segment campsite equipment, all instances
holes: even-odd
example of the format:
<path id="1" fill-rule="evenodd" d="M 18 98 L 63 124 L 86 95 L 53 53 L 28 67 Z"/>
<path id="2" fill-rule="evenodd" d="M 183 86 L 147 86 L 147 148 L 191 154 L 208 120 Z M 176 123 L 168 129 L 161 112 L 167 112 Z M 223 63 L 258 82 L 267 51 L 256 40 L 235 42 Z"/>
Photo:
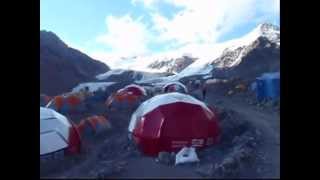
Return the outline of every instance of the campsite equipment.
<path id="1" fill-rule="evenodd" d="M 227 93 L 228 96 L 230 96 L 234 94 L 234 91 L 233 90 L 229 90 Z"/>
<path id="2" fill-rule="evenodd" d="M 280 96 L 280 73 L 278 72 L 274 73 L 267 73 L 263 74 L 261 77 L 256 78 L 256 86 L 255 91 L 256 89 L 256 94 L 258 101 L 262 101 L 268 99 L 274 100 L 275 101 L 279 100 Z"/>
<path id="3" fill-rule="evenodd" d="M 80 152 L 81 145 L 81 141 L 79 133 L 75 125 L 64 116 L 61 114 L 51 109 L 40 107 L 40 157 L 44 157 L 49 155 L 53 155 L 54 153 L 59 151 L 64 152 L 68 154 L 74 154 Z"/>
<path id="4" fill-rule="evenodd" d="M 237 85 L 236 84 L 235 89 L 236 89 L 243 92 L 244 90 L 245 92 L 247 88 L 245 84 L 241 83 Z"/>
<path id="5" fill-rule="evenodd" d="M 194 147 L 185 147 L 181 149 L 176 155 L 175 165 L 186 163 L 198 162 L 200 161 L 197 155 Z"/>
<path id="6" fill-rule="evenodd" d="M 172 152 L 176 152 L 186 146 L 201 148 L 212 145 L 218 142 L 219 139 L 220 129 L 218 125 L 218 117 L 207 105 L 191 96 L 180 93 L 174 92 L 155 96 L 142 103 L 133 114 L 128 129 L 130 134 L 132 132 L 132 138 L 143 152 L 148 155 L 155 156 L 161 151 Z"/>

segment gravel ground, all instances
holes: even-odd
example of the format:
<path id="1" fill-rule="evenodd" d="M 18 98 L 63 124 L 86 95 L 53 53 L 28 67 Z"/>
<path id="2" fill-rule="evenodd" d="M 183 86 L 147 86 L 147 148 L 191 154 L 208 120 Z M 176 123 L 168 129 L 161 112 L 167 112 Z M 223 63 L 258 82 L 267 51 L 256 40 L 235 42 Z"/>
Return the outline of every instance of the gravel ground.
<path id="1" fill-rule="evenodd" d="M 278 178 L 280 173 L 280 117 L 277 109 L 272 106 L 263 108 L 259 108 L 256 104 L 250 102 L 255 100 L 249 94 L 239 93 L 228 97 L 217 88 L 209 88 L 205 102 L 210 105 L 214 106 L 218 109 L 222 131 L 221 143 L 206 149 L 197 152 L 200 162 L 196 163 L 174 166 L 172 160 L 167 163 L 162 163 L 162 157 L 159 159 L 142 155 L 133 142 L 129 141 L 127 137 L 127 129 L 131 114 L 138 107 L 133 107 L 129 109 L 113 110 L 107 110 L 103 104 L 96 105 L 94 113 L 106 115 L 112 125 L 112 129 L 107 131 L 99 136 L 86 141 L 83 153 L 76 156 L 67 157 L 57 162 L 47 163 L 41 165 L 41 177 L 65 177 L 69 178 L 84 177 L 104 178 L 109 177 L 117 178 L 134 177 L 199 177 L 232 178 Z M 70 118 L 80 118 L 81 114 L 76 117 Z"/>

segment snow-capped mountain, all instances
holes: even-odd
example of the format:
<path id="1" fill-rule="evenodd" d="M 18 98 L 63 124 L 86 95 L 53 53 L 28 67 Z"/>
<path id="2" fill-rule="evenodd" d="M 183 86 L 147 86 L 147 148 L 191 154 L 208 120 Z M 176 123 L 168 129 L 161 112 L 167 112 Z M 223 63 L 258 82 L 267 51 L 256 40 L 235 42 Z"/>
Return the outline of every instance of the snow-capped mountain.
<path id="1" fill-rule="evenodd" d="M 185 55 L 179 58 L 173 59 L 173 58 L 169 60 L 158 60 L 148 65 L 148 68 L 155 69 L 164 69 L 169 73 L 175 73 L 175 74 L 180 72 L 195 61 L 197 58 L 190 57 L 190 56 Z"/>
<path id="2" fill-rule="evenodd" d="M 101 82 L 116 82 L 131 83 L 139 81 L 145 81 L 151 79 L 159 78 L 160 77 L 164 77 L 172 74 L 167 73 L 154 73 L 139 71 L 130 70 L 118 69 L 114 69 L 104 73 L 100 74 L 96 76 L 96 79 Z"/>
<path id="3" fill-rule="evenodd" d="M 271 43 L 277 45 L 274 47 L 280 49 L 280 32 L 279 27 L 274 25 L 265 23 L 266 24 L 261 24 L 252 31 L 246 35 L 240 38 L 231 40 L 226 42 L 215 44 L 212 48 L 208 48 L 202 53 L 204 54 L 199 54 L 199 59 L 186 68 L 180 73 L 179 72 L 180 76 L 186 76 L 199 73 L 200 75 L 203 71 L 205 68 L 208 72 L 208 65 L 214 65 L 211 67 L 220 68 L 230 68 L 234 67 L 238 65 L 243 61 L 243 57 L 254 43 L 258 40 L 262 38 Z"/>
<path id="4" fill-rule="evenodd" d="M 195 61 L 197 58 L 193 57 L 191 54 L 183 53 L 176 51 L 171 51 L 173 52 L 168 52 L 149 55 L 138 56 L 130 57 L 124 57 L 112 59 L 108 59 L 108 65 L 113 69 L 133 70 L 154 73 L 178 73 L 180 72 L 186 67 Z"/>
<path id="5" fill-rule="evenodd" d="M 194 76 L 198 75 L 202 76 L 211 75 L 224 77 L 228 77 L 233 75 L 241 77 L 242 75 L 247 77 L 252 75 L 252 79 L 259 74 L 268 71 L 275 71 L 280 69 L 280 28 L 274 25 L 267 23 L 259 25 L 249 33 L 240 38 L 235 39 L 220 43 L 195 45 L 182 49 L 169 52 L 155 54 L 151 56 L 141 56 L 130 58 L 122 58 L 121 60 L 117 60 L 118 68 L 129 70 L 148 72 L 167 72 L 174 73 L 175 75 L 164 77 L 154 76 L 156 77 L 149 76 L 146 78 L 136 78 L 136 81 L 143 82 L 143 80 L 148 82 L 171 81 L 175 81 L 180 80 L 186 77 Z"/>
<path id="6" fill-rule="evenodd" d="M 166 72 L 188 74 L 196 73 L 195 69 L 202 71 L 202 68 L 210 64 L 215 60 L 219 61 L 218 59 L 220 56 L 228 54 L 231 57 L 225 62 L 217 62 L 214 66 L 221 67 L 231 67 L 236 65 L 240 63 L 243 50 L 248 46 L 258 39 L 259 37 L 263 37 L 267 38 L 270 42 L 275 43 L 280 47 L 280 31 L 279 27 L 269 23 L 265 23 L 259 25 L 254 29 L 250 32 L 244 36 L 240 38 L 227 41 L 222 43 L 218 43 L 211 45 L 206 44 L 204 45 L 199 45 L 183 50 L 162 53 L 156 54 L 149 56 L 141 56 L 129 58 L 123 58 L 116 61 L 117 63 L 113 65 L 115 66 L 109 65 L 113 68 L 129 69 L 134 70 L 149 72 Z M 178 66 L 182 63 L 181 67 Z M 187 53 L 190 55 L 185 55 Z"/>

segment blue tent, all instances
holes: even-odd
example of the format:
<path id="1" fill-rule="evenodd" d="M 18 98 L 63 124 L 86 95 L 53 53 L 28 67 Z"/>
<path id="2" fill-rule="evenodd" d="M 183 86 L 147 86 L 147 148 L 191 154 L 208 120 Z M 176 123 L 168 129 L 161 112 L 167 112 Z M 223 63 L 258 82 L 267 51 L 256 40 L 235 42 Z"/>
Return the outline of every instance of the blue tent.
<path id="1" fill-rule="evenodd" d="M 280 73 L 278 72 L 274 72 L 276 73 L 266 73 L 264 74 L 260 77 L 256 78 L 256 93 L 258 101 L 264 100 L 267 99 L 275 100 L 279 100 L 280 96 Z"/>

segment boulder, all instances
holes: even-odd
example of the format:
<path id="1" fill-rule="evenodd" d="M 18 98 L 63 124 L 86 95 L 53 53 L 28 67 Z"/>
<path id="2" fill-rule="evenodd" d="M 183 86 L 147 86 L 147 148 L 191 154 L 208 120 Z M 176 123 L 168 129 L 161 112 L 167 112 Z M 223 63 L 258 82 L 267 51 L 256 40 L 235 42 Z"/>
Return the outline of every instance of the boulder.
<path id="1" fill-rule="evenodd" d="M 157 162 L 159 162 L 166 165 L 170 165 L 174 163 L 175 159 L 175 154 L 174 157 L 171 153 L 167 152 L 159 152 L 157 160 L 159 161 Z"/>

